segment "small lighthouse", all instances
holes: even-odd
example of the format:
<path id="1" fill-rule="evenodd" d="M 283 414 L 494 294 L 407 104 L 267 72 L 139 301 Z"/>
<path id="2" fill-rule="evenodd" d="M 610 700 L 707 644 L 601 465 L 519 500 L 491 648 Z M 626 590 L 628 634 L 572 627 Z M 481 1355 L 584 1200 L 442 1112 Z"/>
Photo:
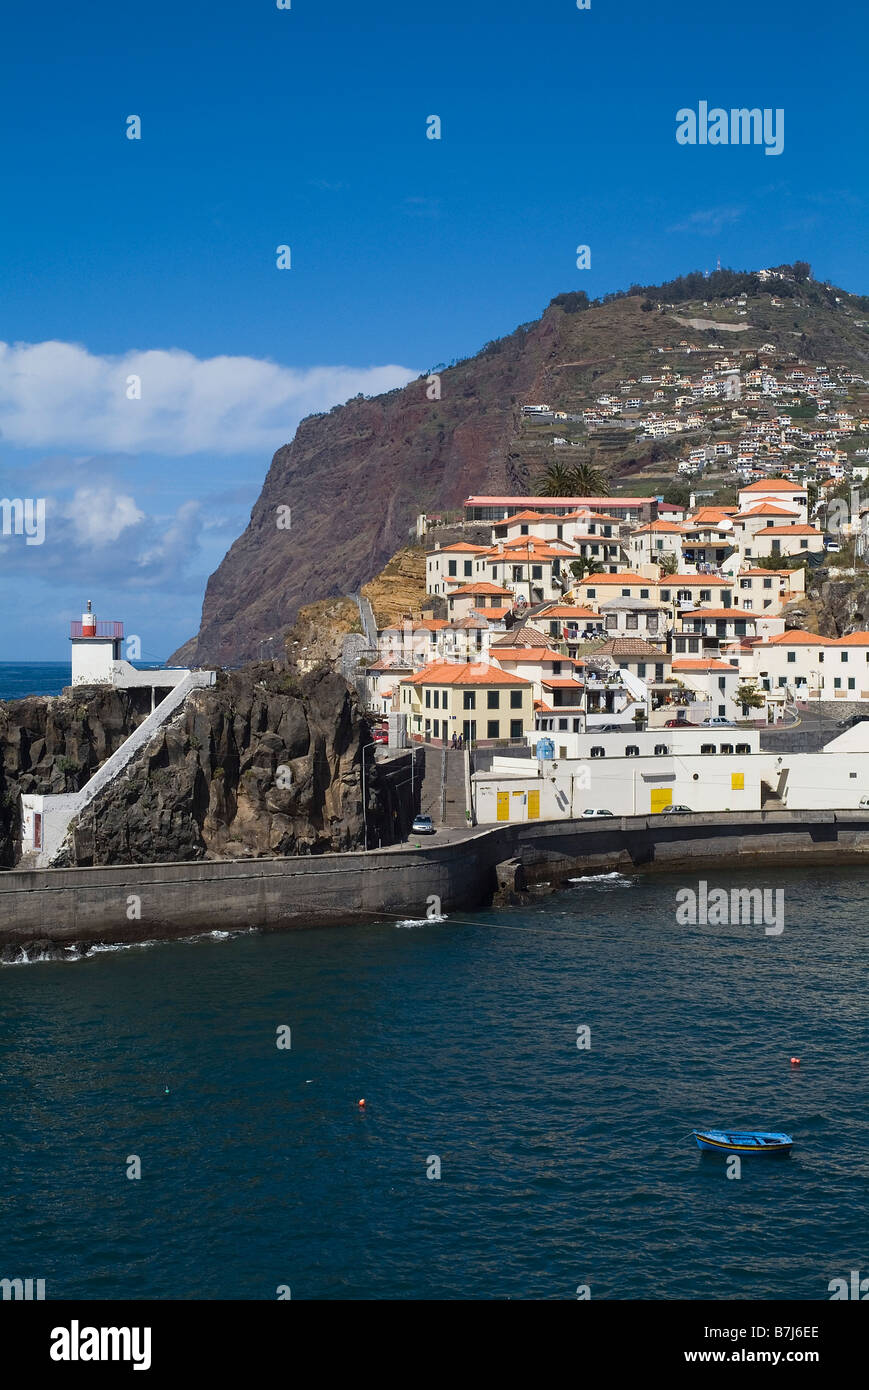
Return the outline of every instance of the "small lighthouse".
<path id="1" fill-rule="evenodd" d="M 118 675 L 117 663 L 121 662 L 121 646 L 124 635 L 123 623 L 115 621 L 98 621 L 92 607 L 92 602 L 88 600 L 80 622 L 72 622 L 70 626 L 72 685 L 115 683 Z"/>

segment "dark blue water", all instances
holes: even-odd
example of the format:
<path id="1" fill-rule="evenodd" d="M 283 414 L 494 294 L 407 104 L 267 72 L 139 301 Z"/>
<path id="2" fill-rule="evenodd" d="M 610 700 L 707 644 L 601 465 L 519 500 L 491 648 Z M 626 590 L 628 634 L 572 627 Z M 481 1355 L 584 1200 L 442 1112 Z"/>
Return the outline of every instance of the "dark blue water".
<path id="1" fill-rule="evenodd" d="M 867 1123 L 867 873 L 826 871 L 709 876 L 711 884 L 784 887 L 785 931 L 773 939 L 760 926 L 682 927 L 675 922 L 675 893 L 684 878 L 580 883 L 530 909 L 495 910 L 416 927 L 390 924 L 211 939 L 0 969 L 2 1126 L 0 1130 L 0 1276 L 46 1278 L 48 1297 L 275 1298 L 278 1285 L 290 1285 L 293 1298 L 573 1298 L 580 1283 L 601 1299 L 828 1299 L 828 1281 L 857 1268 L 869 1273 Z M 741 1180 L 728 1180 L 723 1159 L 701 1155 L 685 1133 L 696 1125 L 768 1127 L 792 1132 L 798 1145 L 789 1159 L 744 1159 Z M 576 1049 L 577 1025 L 591 1026 L 591 1050 Z M 281 1024 L 292 1028 L 292 1051 L 274 1045 Z M 125 1177 L 129 1155 L 141 1157 L 142 1180 Z M 431 1155 L 441 1159 L 441 1180 L 425 1177 Z"/>
<path id="2" fill-rule="evenodd" d="M 32 695 L 58 695 L 71 682 L 71 665 L 67 662 L 24 663 L 0 662 L 0 700 L 10 701 Z M 146 669 L 157 664 L 139 661 L 129 663 L 138 669 Z"/>
<path id="3" fill-rule="evenodd" d="M 30 695 L 59 695 L 64 687 L 70 685 L 71 675 L 71 666 L 68 662 L 36 663 L 30 662 L 26 663 L 0 662 L 0 700 L 14 700 Z"/>

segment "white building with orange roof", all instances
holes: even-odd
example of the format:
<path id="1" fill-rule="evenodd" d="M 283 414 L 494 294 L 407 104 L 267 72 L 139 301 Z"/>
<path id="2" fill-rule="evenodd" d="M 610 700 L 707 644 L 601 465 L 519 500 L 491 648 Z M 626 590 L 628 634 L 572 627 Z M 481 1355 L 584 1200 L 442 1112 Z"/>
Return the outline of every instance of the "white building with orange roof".
<path id="1" fill-rule="evenodd" d="M 756 644 L 740 658 L 741 671 L 755 678 L 761 688 L 768 691 L 780 689 L 791 699 L 869 701 L 869 631 L 858 631 L 839 638 L 829 638 L 796 628 Z"/>
<path id="2" fill-rule="evenodd" d="M 477 555 L 486 551 L 487 547 L 461 541 L 442 547 L 436 543 L 435 550 L 426 553 L 426 593 L 443 596 L 453 587 L 474 579 L 474 561 Z"/>
<path id="3" fill-rule="evenodd" d="M 534 615 L 533 622 L 537 628 L 548 631 L 550 639 L 565 643 L 576 643 L 604 631 L 603 622 L 600 613 L 588 607 L 556 601 L 543 607 Z"/>
<path id="4" fill-rule="evenodd" d="M 734 605 L 757 613 L 766 612 L 778 615 L 788 603 L 800 600 L 805 595 L 805 568 L 775 570 L 755 567 L 741 568 L 735 577 Z"/>
<path id="5" fill-rule="evenodd" d="M 477 580 L 472 583 L 462 585 L 451 591 L 447 597 L 448 610 L 451 622 L 469 616 L 483 616 L 496 625 L 503 624 L 504 617 L 511 612 L 515 603 L 515 596 L 511 590 L 502 585 L 484 580 Z"/>
<path id="6" fill-rule="evenodd" d="M 688 689 L 694 692 L 699 700 L 708 703 L 711 712 L 707 717 L 717 717 L 735 721 L 743 718 L 742 704 L 736 700 L 736 692 L 742 681 L 739 668 L 729 662 L 713 656 L 674 656 L 672 663 L 672 675 Z"/>
<path id="7" fill-rule="evenodd" d="M 571 596 L 579 605 L 599 611 L 601 602 L 617 598 L 629 598 L 649 601 L 657 598 L 659 586 L 657 577 L 651 578 L 636 571 L 621 571 L 614 574 L 609 573 L 589 575 L 574 583 L 571 590 Z"/>
<path id="8" fill-rule="evenodd" d="M 806 523 L 786 524 L 772 525 L 756 532 L 752 539 L 750 547 L 745 547 L 741 553 L 748 560 L 766 558 L 804 556 L 812 554 L 822 554 L 824 550 L 824 533 L 817 528 Z"/>
<path id="9" fill-rule="evenodd" d="M 409 732 L 415 738 L 449 741 L 453 734 L 462 736 L 465 743 L 524 742 L 524 731 L 534 728 L 533 687 L 530 681 L 487 663 L 436 663 L 399 682 L 399 711 L 406 714 Z"/>
<path id="10" fill-rule="evenodd" d="M 573 547 L 563 541 L 546 541 L 535 534 L 510 542 L 501 542 L 475 559 L 476 577 L 504 586 L 513 595 L 531 605 L 562 597 L 564 589 L 562 579 L 569 580 L 569 562 L 578 556 Z"/>
<path id="11" fill-rule="evenodd" d="M 772 502 L 797 514 L 802 522 L 808 521 L 808 497 L 806 488 L 787 479 L 773 477 L 761 479 L 739 489 L 738 498 L 740 512 L 746 512 L 754 503 L 767 501 Z"/>
<path id="12" fill-rule="evenodd" d="M 628 544 L 630 564 L 659 563 L 669 554 L 680 559 L 683 536 L 682 526 L 678 523 L 666 520 L 657 520 L 635 528 L 631 534 Z"/>

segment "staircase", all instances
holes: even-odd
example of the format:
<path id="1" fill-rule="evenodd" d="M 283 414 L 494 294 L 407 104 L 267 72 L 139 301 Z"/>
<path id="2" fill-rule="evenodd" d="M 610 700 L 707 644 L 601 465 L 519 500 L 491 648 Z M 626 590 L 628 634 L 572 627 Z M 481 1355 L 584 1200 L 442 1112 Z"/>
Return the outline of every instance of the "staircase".
<path id="1" fill-rule="evenodd" d="M 420 794 L 420 813 L 431 816 L 436 826 L 447 828 L 457 828 L 466 826 L 465 751 L 448 748 L 444 749 L 442 744 L 426 744 L 425 749 L 425 773 Z"/>

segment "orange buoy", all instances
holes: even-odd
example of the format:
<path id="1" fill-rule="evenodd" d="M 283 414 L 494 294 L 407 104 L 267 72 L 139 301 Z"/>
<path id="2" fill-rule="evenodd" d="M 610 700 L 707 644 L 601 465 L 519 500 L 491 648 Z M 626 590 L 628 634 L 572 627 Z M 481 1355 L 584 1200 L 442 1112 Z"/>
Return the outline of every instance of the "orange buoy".
<path id="1" fill-rule="evenodd" d="M 364 1097 L 358 1101 L 358 1108 L 364 1109 L 366 1104 Z"/>
<path id="2" fill-rule="evenodd" d="M 800 1066 L 800 1058 L 796 1057 L 791 1057 L 790 1062 L 792 1066 Z"/>

